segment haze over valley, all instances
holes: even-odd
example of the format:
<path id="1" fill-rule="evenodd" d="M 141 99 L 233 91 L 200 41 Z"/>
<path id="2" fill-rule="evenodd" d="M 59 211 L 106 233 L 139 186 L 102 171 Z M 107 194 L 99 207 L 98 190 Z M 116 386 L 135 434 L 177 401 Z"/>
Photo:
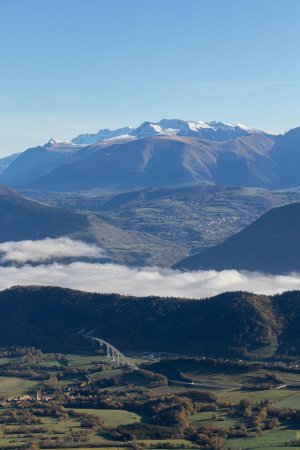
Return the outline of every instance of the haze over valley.
<path id="1" fill-rule="evenodd" d="M 1 241 L 18 241 L 65 237 L 97 245 L 104 250 L 110 262 L 138 267 L 149 266 L 221 270 L 231 269 L 246 270 L 286 275 L 299 270 L 296 246 L 297 225 L 294 235 L 286 228 L 297 219 L 288 216 L 288 211 L 296 211 L 297 207 L 284 210 L 285 223 L 275 215 L 261 231 L 259 226 L 253 225 L 255 231 L 244 239 L 250 250 L 243 250 L 240 263 L 226 262 L 233 250 L 225 250 L 224 263 L 220 255 L 213 263 L 192 264 L 178 262 L 198 253 L 204 262 L 212 247 L 219 245 L 254 222 L 272 208 L 297 202 L 300 198 L 298 174 L 291 171 L 298 166 L 297 151 L 300 145 L 300 128 L 281 134 L 272 134 L 241 125 L 233 125 L 217 122 L 162 120 L 155 124 L 146 121 L 136 129 L 126 127 L 116 130 L 100 130 L 97 134 L 79 136 L 70 141 L 58 142 L 52 139 L 46 144 L 5 158 L 1 178 L 9 187 L 2 186 L 0 190 L 1 222 Z M 259 251 L 269 259 L 270 263 L 264 263 Z M 272 239 L 272 227 L 278 227 Z M 287 261 L 282 260 L 284 247 Z M 296 257 L 291 258 L 292 248 Z M 269 248 L 265 245 L 269 238 Z"/>

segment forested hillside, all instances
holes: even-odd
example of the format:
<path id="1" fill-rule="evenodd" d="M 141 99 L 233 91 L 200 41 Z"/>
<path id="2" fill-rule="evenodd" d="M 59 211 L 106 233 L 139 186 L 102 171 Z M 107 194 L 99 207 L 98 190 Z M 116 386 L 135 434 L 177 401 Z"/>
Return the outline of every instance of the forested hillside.
<path id="1" fill-rule="evenodd" d="M 95 335 L 108 341 L 124 350 L 149 351 L 161 351 L 190 354 L 197 353 L 215 355 L 227 353 L 240 354 L 259 347 L 272 345 L 278 347 L 278 351 L 300 352 L 300 341 L 297 327 L 300 317 L 300 292 L 297 291 L 272 297 L 262 296 L 241 292 L 225 293 L 209 299 L 197 300 L 152 297 L 142 298 L 86 293 L 67 289 L 36 286 L 38 287 L 17 287 L 0 292 L 0 324 L 1 330 L 0 345 L 33 345 L 52 350 L 65 350 L 77 348 L 88 344 L 75 334 L 84 327 L 88 330 L 95 329 Z"/>

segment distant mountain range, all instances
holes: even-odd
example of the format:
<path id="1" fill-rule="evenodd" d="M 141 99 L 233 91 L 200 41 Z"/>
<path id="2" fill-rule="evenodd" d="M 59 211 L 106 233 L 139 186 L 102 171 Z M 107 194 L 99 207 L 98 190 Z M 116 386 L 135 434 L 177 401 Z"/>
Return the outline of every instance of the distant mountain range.
<path id="1" fill-rule="evenodd" d="M 180 261 L 173 267 L 185 270 L 205 270 L 212 269 L 219 270 L 230 269 L 256 271 L 274 274 L 285 274 L 293 272 L 300 272 L 300 203 L 295 203 L 270 210 L 253 223 L 224 242 L 201 253 L 191 256 Z"/>
<path id="2" fill-rule="evenodd" d="M 95 134 L 80 135 L 69 142 L 58 142 L 52 139 L 46 144 L 0 160 L 0 183 L 13 187 L 29 188 L 47 191 L 72 191 L 99 188 L 109 190 L 123 190 L 155 187 L 178 186 L 200 183 L 248 187 L 283 188 L 300 186 L 300 173 L 298 169 L 300 161 L 300 128 L 291 130 L 283 135 L 276 135 L 238 125 L 231 125 L 220 122 L 192 122 L 165 119 L 157 123 L 146 122 L 134 129 L 127 127 L 116 130 L 101 130 Z"/>
<path id="3" fill-rule="evenodd" d="M 268 153 L 274 144 L 272 139 L 264 135 L 252 134 L 232 141 L 218 142 L 194 138 L 187 138 L 175 136 L 171 137 L 160 136 L 139 139 L 131 142 L 116 144 L 103 148 L 103 144 L 99 144 L 98 151 L 93 146 L 93 153 L 89 152 L 88 157 L 83 156 L 85 151 L 81 151 L 81 157 L 62 165 L 28 183 L 20 183 L 19 169 L 14 173 L 18 160 L 14 162 L 0 178 L 5 184 L 11 184 L 11 178 L 7 181 L 7 174 L 13 175 L 17 186 L 26 186 L 34 189 L 45 190 L 72 191 L 99 187 L 107 189 L 132 189 L 140 187 L 167 186 L 188 184 L 196 182 L 239 185 L 244 184 L 254 186 L 261 184 L 265 181 L 272 182 L 275 178 L 268 165 Z"/>
<path id="4" fill-rule="evenodd" d="M 220 122 L 197 122 L 165 119 L 157 123 L 146 122 L 134 129 L 127 127 L 116 130 L 101 130 L 93 135 L 81 135 L 69 142 L 58 142 L 52 139 L 45 145 L 29 149 L 10 159 L 0 160 L 0 165 L 7 167 L 0 176 L 0 182 L 13 187 L 29 187 L 34 189 L 54 191 L 67 191 L 96 188 L 113 189 L 125 189 L 167 186 L 175 186 L 199 182 L 244 186 L 269 186 L 276 182 L 280 182 L 280 175 L 276 171 L 277 166 L 276 157 L 279 161 L 283 152 L 277 149 L 272 159 L 271 151 L 280 137 L 240 125 L 231 125 Z"/>

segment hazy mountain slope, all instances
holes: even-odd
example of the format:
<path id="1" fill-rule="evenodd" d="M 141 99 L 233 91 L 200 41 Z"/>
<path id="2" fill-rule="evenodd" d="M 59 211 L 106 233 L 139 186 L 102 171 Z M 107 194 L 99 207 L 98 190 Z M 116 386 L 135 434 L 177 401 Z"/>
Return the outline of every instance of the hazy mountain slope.
<path id="1" fill-rule="evenodd" d="M 40 239 L 46 237 L 56 237 L 64 235 L 72 235 L 87 227 L 88 221 L 86 216 L 75 212 L 53 207 L 34 201 L 19 194 L 9 189 L 4 186 L 0 186 L 0 241 L 3 242 L 11 240 Z"/>
<path id="2" fill-rule="evenodd" d="M 76 333 L 83 328 L 95 330 L 95 335 L 107 340 L 122 350 L 153 351 L 163 351 L 190 354 L 194 353 L 220 355 L 239 352 L 267 345 L 280 345 L 286 350 L 290 350 L 299 354 L 300 350 L 299 332 L 295 334 L 300 318 L 300 292 L 296 292 L 270 297 L 240 292 L 222 294 L 206 300 L 195 300 L 153 297 L 139 298 L 116 295 L 104 295 L 87 293 L 66 289 L 47 287 L 18 287 L 0 292 L 0 325 L 2 332 L 0 336 L 0 345 L 32 345 L 52 350 L 67 351 L 87 344 L 82 338 L 76 337 Z"/>
<path id="3" fill-rule="evenodd" d="M 184 167 L 182 161 L 186 150 L 190 153 L 194 163 L 197 167 L 197 179 L 210 180 L 210 176 L 201 160 L 200 155 L 192 156 L 192 152 L 198 150 L 197 143 L 193 139 L 185 142 L 184 138 L 153 137 L 137 140 L 129 143 L 113 145 L 104 150 L 100 150 L 84 160 L 56 169 L 46 176 L 31 183 L 30 187 L 48 190 L 66 190 L 87 189 L 95 187 L 120 188 L 132 188 L 138 186 L 166 185 L 174 183 L 192 182 L 195 178 L 189 169 Z M 213 143 L 206 141 L 198 152 L 205 159 L 210 159 L 213 163 L 213 158 L 207 150 Z"/>
<path id="4" fill-rule="evenodd" d="M 271 187 L 280 188 L 284 187 L 288 188 L 293 186 L 300 185 L 300 169 L 299 171 L 300 163 L 300 127 L 289 131 L 285 134 L 277 137 L 275 144 L 270 152 L 270 157 L 274 161 L 275 165 L 274 169 L 275 179 Z"/>
<path id="5" fill-rule="evenodd" d="M 216 165 L 212 167 L 211 172 L 215 184 L 224 185 L 250 187 L 269 187 L 277 178 L 274 169 L 275 163 L 269 155 L 277 138 L 271 138 L 265 135 L 251 134 L 250 136 L 242 137 L 231 141 L 227 141 L 223 143 L 219 143 L 217 147 L 217 158 Z"/>
<path id="6" fill-rule="evenodd" d="M 171 243 L 144 233 L 130 233 L 96 218 L 94 214 L 83 214 L 47 205 L 27 198 L 3 186 L 0 186 L 0 242 L 11 241 L 42 239 L 46 237 L 55 237 L 66 236 L 83 241 L 96 243 L 105 249 L 115 262 L 140 265 L 154 264 L 171 265 L 186 254 L 186 246 Z"/>
<path id="7" fill-rule="evenodd" d="M 296 203 L 272 209 L 242 231 L 226 240 L 225 242 L 203 252 L 180 261 L 174 267 L 186 270 L 209 269 L 214 269 L 218 270 L 229 269 L 258 271 L 276 274 L 283 274 L 295 271 L 300 271 L 300 203 Z"/>
<path id="8" fill-rule="evenodd" d="M 72 159 L 73 155 L 83 147 L 79 146 L 76 146 L 69 143 L 59 143 L 51 139 L 46 145 L 28 149 L 17 156 L 14 160 L 0 176 L 0 183 L 15 187 L 28 183 L 41 176 L 49 172 L 56 167 Z"/>
<path id="9" fill-rule="evenodd" d="M 16 153 L 9 156 L 4 157 L 0 159 L 0 175 L 8 168 L 19 155 L 19 153 Z"/>
<path id="10" fill-rule="evenodd" d="M 115 141 L 111 140 L 101 141 L 91 145 L 76 144 L 72 142 L 64 141 L 56 141 L 51 139 L 46 145 L 30 148 L 21 153 L 13 155 L 0 159 L 0 183 L 15 187 L 21 186 L 29 183 L 58 167 L 71 162 L 75 162 L 88 157 L 101 149 L 113 145 Z M 132 139 L 124 137 L 116 142 L 120 144 Z"/>
<path id="11" fill-rule="evenodd" d="M 168 137 L 162 136 L 146 138 L 102 148 L 86 158 L 54 169 L 48 174 L 28 184 L 28 187 L 36 189 L 66 191 L 99 187 L 111 189 L 127 189 L 143 187 L 176 185 L 199 182 L 213 183 L 228 180 L 228 184 L 235 185 L 243 184 L 250 185 L 261 185 L 274 180 L 269 168 L 270 164 L 268 153 L 275 141 L 264 135 L 251 135 L 228 142 L 217 142 L 187 137 Z M 225 170 L 227 175 L 222 175 Z"/>

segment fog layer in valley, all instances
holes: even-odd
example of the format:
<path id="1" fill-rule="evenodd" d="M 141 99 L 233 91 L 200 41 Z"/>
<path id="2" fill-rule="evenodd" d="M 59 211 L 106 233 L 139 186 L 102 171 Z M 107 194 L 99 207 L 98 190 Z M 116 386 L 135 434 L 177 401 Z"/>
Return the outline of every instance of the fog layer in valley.
<path id="1" fill-rule="evenodd" d="M 12 266 L 0 266 L 0 290 L 17 285 L 52 285 L 102 293 L 116 293 L 139 296 L 152 295 L 197 298 L 211 296 L 223 292 L 241 290 L 264 294 L 278 293 L 287 290 L 300 289 L 300 274 L 274 276 L 253 272 L 239 272 L 234 270 L 182 272 L 170 269 L 164 269 L 156 267 L 133 268 L 111 263 L 99 263 L 73 262 L 69 264 L 55 262 L 44 264 L 53 258 L 78 257 L 98 258 L 104 255 L 103 250 L 95 246 L 66 238 L 34 241 L 8 242 L 0 245 L 0 253 L 4 262 L 12 261 L 23 265 L 18 267 Z M 34 266 L 27 263 L 29 261 L 41 263 Z"/>
<path id="2" fill-rule="evenodd" d="M 64 237 L 56 238 L 48 238 L 41 240 L 29 240 L 14 242 L 16 241 L 5 242 L 0 244 L 0 257 L 2 262 L 14 262 L 19 264 L 23 264 L 27 262 L 44 262 L 57 259 L 66 258 L 78 258 L 82 257 L 89 258 L 100 258 L 105 256 L 105 251 L 96 245 L 90 244 Z"/>

